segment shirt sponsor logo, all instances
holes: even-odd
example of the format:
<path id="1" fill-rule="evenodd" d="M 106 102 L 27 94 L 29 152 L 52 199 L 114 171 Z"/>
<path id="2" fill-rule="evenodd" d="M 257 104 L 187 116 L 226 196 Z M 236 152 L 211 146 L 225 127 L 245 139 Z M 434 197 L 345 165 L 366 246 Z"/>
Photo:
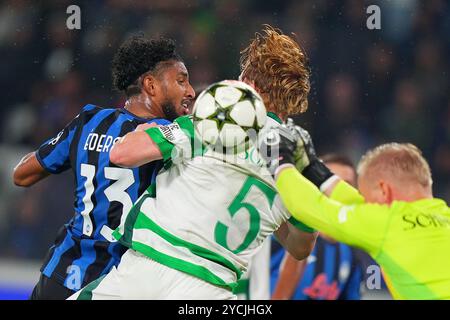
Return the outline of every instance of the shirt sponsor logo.
<path id="1" fill-rule="evenodd" d="M 401 217 L 405 223 L 404 231 L 416 229 L 416 227 L 423 228 L 450 228 L 450 220 L 443 216 L 435 214 L 430 214 L 420 213 L 418 214 L 405 214 Z"/>
<path id="2" fill-rule="evenodd" d="M 171 142 L 173 142 L 176 140 L 177 136 L 177 132 L 178 132 L 181 130 L 179 125 L 174 123 L 174 124 L 167 125 L 165 126 L 160 126 L 159 128 L 165 139 Z"/>

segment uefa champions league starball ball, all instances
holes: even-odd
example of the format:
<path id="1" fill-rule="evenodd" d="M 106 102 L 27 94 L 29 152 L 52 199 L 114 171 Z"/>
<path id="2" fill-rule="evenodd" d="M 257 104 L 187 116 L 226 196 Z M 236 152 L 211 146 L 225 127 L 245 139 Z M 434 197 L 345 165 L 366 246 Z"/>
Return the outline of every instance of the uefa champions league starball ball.
<path id="1" fill-rule="evenodd" d="M 193 109 L 193 117 L 196 134 L 204 144 L 238 152 L 245 150 L 250 145 L 249 141 L 252 134 L 256 135 L 266 122 L 266 110 L 262 98 L 252 87 L 241 81 L 225 80 L 211 85 L 200 94 L 195 103 Z"/>

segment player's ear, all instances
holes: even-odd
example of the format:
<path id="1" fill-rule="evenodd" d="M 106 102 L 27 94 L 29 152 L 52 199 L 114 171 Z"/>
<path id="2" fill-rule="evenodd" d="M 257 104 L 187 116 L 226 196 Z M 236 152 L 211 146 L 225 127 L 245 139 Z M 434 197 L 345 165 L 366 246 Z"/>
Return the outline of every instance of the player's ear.
<path id="1" fill-rule="evenodd" d="M 153 96 L 155 95 L 157 90 L 156 85 L 157 87 L 156 79 L 151 75 L 146 75 L 143 80 L 142 87 L 145 92 L 151 96 Z"/>
<path id="2" fill-rule="evenodd" d="M 391 185 L 385 181 L 383 180 L 381 180 L 377 183 L 379 183 L 379 187 L 381 191 L 381 195 L 383 200 L 383 203 L 390 204 L 391 204 L 394 199 L 393 198 L 393 190 Z"/>

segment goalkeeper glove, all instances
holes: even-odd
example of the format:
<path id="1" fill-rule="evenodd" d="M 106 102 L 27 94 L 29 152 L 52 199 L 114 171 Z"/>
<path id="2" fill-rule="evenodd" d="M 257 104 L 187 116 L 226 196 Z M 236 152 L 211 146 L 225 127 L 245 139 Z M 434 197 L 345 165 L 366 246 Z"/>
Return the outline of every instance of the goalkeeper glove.
<path id="1" fill-rule="evenodd" d="M 291 130 L 284 125 L 280 125 L 269 129 L 261 139 L 261 142 L 259 148 L 260 153 L 264 159 L 271 174 L 274 176 L 276 170 L 280 165 L 288 163 L 295 164 L 294 153 L 296 142 L 296 137 L 293 135 Z"/>
<path id="2" fill-rule="evenodd" d="M 295 136 L 296 142 L 294 148 L 291 147 L 292 153 L 292 157 L 288 159 L 295 161 L 292 162 L 301 173 L 309 180 L 319 188 L 333 175 L 326 165 L 318 158 L 311 138 L 309 134 L 306 130 L 295 124 L 291 118 L 288 118 L 285 127 L 288 128 L 294 138 Z"/>

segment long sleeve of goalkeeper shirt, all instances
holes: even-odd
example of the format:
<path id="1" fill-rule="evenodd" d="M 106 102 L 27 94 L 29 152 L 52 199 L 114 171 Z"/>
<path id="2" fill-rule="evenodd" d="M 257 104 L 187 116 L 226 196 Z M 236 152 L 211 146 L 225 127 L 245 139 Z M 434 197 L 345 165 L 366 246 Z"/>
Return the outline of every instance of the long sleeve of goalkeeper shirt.
<path id="1" fill-rule="evenodd" d="M 357 190 L 343 181 L 339 182 L 333 191 L 330 198 L 322 194 L 317 187 L 300 174 L 294 167 L 282 171 L 277 180 L 277 188 L 286 207 L 293 216 L 300 221 L 332 237 L 338 241 L 361 248 L 373 256 L 377 254 L 381 247 L 384 237 L 385 231 L 390 218 L 388 205 L 366 204 Z"/>

